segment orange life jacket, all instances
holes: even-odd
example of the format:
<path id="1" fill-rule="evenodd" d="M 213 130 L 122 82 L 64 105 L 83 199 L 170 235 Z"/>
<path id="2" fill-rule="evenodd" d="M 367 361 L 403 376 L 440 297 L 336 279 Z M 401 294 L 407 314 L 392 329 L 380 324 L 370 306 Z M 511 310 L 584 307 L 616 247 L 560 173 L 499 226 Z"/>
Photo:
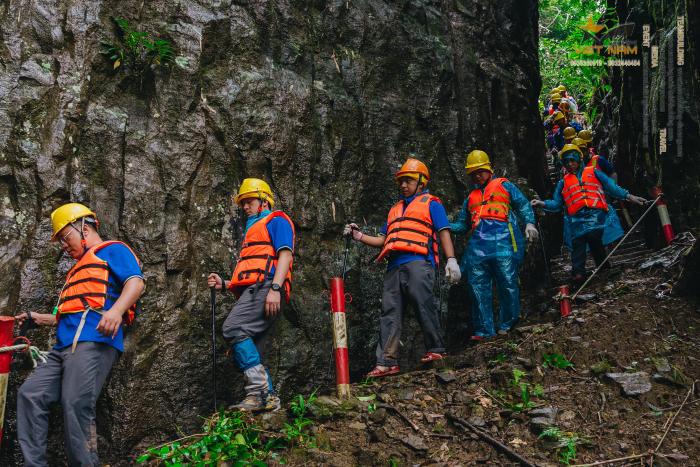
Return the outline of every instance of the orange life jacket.
<path id="1" fill-rule="evenodd" d="M 404 201 L 399 201 L 389 212 L 387 222 L 387 232 L 382 250 L 377 259 L 378 263 L 392 252 L 396 251 L 419 254 L 427 257 L 429 253 L 433 254 L 436 264 L 438 264 L 438 248 L 436 232 L 430 215 L 429 206 L 432 201 L 440 202 L 438 197 L 427 193 L 416 196 L 403 211 Z"/>
<path id="2" fill-rule="evenodd" d="M 608 210 L 602 185 L 595 175 L 595 168 L 589 164 L 583 170 L 580 182 L 576 175 L 568 173 L 563 178 L 564 183 L 562 195 L 570 216 L 584 208 L 590 208 Z"/>
<path id="3" fill-rule="evenodd" d="M 229 286 L 238 297 L 237 287 L 244 286 L 264 281 L 274 265 L 276 271 L 278 258 L 273 246 L 269 233 L 266 227 L 269 222 L 276 217 L 282 217 L 288 221 L 292 228 L 293 240 L 295 234 L 294 225 L 290 218 L 281 211 L 275 211 L 251 226 L 246 233 L 238 261 Z M 286 300 L 289 300 L 293 259 L 282 285 L 284 289 Z"/>
<path id="4" fill-rule="evenodd" d="M 470 194 L 468 200 L 468 208 L 470 212 L 472 229 L 475 229 L 481 219 L 492 219 L 505 222 L 509 222 L 508 216 L 510 208 L 510 195 L 507 190 L 503 187 L 503 183 L 509 181 L 505 178 L 492 178 L 486 186 L 483 191 L 479 188 L 473 190 Z"/>
<path id="5" fill-rule="evenodd" d="M 94 246 L 87 251 L 83 255 L 69 272 L 58 303 L 56 317 L 58 322 L 62 314 L 83 312 L 89 308 L 99 311 L 104 307 L 108 295 L 107 290 L 108 286 L 109 268 L 108 263 L 98 257 L 96 253 L 103 248 L 112 244 L 121 244 L 128 247 L 139 263 L 138 258 L 128 245 L 122 242 L 112 240 L 103 242 Z M 126 312 L 123 319 L 126 324 L 131 324 L 134 319 L 138 306 L 136 302 Z M 115 302 L 119 297 L 108 296 Z"/>

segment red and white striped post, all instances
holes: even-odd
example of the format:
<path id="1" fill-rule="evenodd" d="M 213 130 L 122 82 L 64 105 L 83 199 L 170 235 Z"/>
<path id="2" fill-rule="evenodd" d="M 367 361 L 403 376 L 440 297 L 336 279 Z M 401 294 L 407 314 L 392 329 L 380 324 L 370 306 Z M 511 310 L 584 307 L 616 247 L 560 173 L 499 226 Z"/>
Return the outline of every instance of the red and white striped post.
<path id="1" fill-rule="evenodd" d="M 561 316 L 563 317 L 567 316 L 571 314 L 570 300 L 568 286 L 560 286 L 559 289 L 558 299 L 560 300 L 561 312 Z"/>
<path id="2" fill-rule="evenodd" d="M 663 231 L 667 244 L 670 245 L 675 236 L 668 212 L 668 210 L 664 199 L 662 190 L 658 187 L 653 187 L 653 194 L 655 198 L 660 197 L 657 202 L 657 208 Z"/>
<path id="3" fill-rule="evenodd" d="M 345 303 L 346 301 L 346 295 L 344 291 L 344 283 L 342 278 L 331 278 L 331 307 L 333 327 L 333 333 L 334 353 L 336 365 L 337 391 L 338 398 L 350 398 L 349 371 L 347 339 Z M 351 301 L 351 297 L 347 294 L 349 301 Z"/>
<path id="4" fill-rule="evenodd" d="M 6 401 L 6 397 L 9 378 L 9 369 L 12 359 L 13 352 L 0 353 L 0 442 L 1 442 L 4 420 Z M 14 318 L 10 316 L 0 316 L 0 347 L 4 347 L 11 346 L 13 342 L 13 338 Z"/>

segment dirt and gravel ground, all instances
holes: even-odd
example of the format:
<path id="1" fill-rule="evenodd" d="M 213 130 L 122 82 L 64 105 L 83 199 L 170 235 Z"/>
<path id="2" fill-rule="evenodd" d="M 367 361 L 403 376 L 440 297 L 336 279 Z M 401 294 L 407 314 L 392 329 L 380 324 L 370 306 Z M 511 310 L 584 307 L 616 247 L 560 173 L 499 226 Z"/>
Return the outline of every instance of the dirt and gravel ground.
<path id="1" fill-rule="evenodd" d="M 484 341 L 431 368 L 353 385 L 353 394 L 359 397 L 343 403 L 326 394 L 319 397 L 312 415 L 317 447 L 307 450 L 294 448 L 283 453 L 288 465 L 518 465 L 516 461 L 472 431 L 458 426 L 450 418 L 459 417 L 536 465 L 563 465 L 561 461 L 569 451 L 571 464 L 589 464 L 610 459 L 627 459 L 597 465 L 650 465 L 650 451 L 665 455 L 655 457 L 654 465 L 700 465 L 700 383 L 700 318 L 698 302 L 674 294 L 673 285 L 681 267 L 639 269 L 639 262 L 623 264 L 593 280 L 583 298 L 572 306 L 574 313 L 568 318 L 558 318 L 558 305 L 552 301 L 547 312 L 528 317 L 516 331 Z M 261 416 L 261 426 L 275 429 L 283 420 L 278 414 Z M 550 427 L 558 427 L 559 436 L 537 436 Z M 565 446 L 568 437 L 575 455 Z"/>

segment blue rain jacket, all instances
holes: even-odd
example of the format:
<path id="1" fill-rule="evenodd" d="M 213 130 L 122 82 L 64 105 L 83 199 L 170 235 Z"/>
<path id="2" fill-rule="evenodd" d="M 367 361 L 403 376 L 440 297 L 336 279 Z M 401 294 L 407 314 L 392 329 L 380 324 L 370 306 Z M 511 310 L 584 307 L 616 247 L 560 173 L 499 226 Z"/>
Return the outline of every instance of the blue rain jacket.
<path id="1" fill-rule="evenodd" d="M 573 216 L 568 214 L 562 194 L 564 183 L 562 178 L 556 186 L 552 200 L 545 200 L 544 210 L 548 212 L 558 212 L 564 210 L 564 241 L 568 248 L 572 249 L 571 243 L 573 239 L 581 236 L 591 231 L 604 228 L 603 243 L 608 244 L 618 239 L 624 233 L 613 207 L 610 206 L 608 211 L 597 209 L 584 208 L 577 212 Z M 615 183 L 612 179 L 596 168 L 594 172 L 607 195 L 616 199 L 625 199 L 629 192 Z M 583 168 L 581 168 L 576 176 L 580 181 L 582 174 Z"/>

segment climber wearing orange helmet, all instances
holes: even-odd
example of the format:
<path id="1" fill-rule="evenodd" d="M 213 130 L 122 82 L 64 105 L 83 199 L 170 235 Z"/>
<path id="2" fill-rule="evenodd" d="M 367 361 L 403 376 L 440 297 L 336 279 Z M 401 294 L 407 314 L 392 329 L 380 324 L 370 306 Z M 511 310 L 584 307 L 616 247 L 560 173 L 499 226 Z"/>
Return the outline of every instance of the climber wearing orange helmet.
<path id="1" fill-rule="evenodd" d="M 412 303 L 422 329 L 427 352 L 421 362 L 427 362 L 443 358 L 445 354 L 444 336 L 438 320 L 438 315 L 433 298 L 433 287 L 438 259 L 438 245 L 442 245 L 443 250 L 448 259 L 445 271 L 450 283 L 458 282 L 461 276 L 450 236 L 450 225 L 444 208 L 439 198 L 429 193 L 425 187 L 430 179 L 427 167 L 422 162 L 410 157 L 396 174 L 401 200 L 391 208 L 385 225 L 380 236 L 372 236 L 362 233 L 356 224 L 345 225 L 344 235 L 351 235 L 357 241 L 381 249 L 377 262 L 385 258 L 389 260 L 382 292 L 382 311 L 380 321 L 380 337 L 376 351 L 376 366 L 367 377 L 379 377 L 399 373 L 397 363 L 402 323 L 402 313 L 408 303 Z"/>

